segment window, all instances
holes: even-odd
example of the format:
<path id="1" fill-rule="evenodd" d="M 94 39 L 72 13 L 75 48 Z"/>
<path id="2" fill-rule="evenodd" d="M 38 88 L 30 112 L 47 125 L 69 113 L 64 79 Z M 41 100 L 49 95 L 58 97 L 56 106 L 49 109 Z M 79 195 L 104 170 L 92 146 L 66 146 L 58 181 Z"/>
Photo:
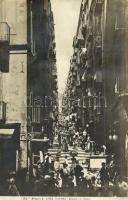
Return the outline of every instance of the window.
<path id="1" fill-rule="evenodd" d="M 32 40 L 31 47 L 31 52 L 33 56 L 36 56 L 36 51 L 35 44 L 35 40 Z"/>
<path id="2" fill-rule="evenodd" d="M 6 103 L 2 101 L 0 101 L 0 121 L 2 121 L 2 122 L 6 120 Z"/>
<path id="3" fill-rule="evenodd" d="M 116 77 L 115 84 L 115 92 L 116 94 L 119 93 L 119 77 Z"/>
<path id="4" fill-rule="evenodd" d="M 119 29 L 128 29 L 128 6 L 124 7 L 120 6 L 120 8 L 119 8 L 117 13 L 116 20 L 115 28 L 116 30 Z"/>
<path id="5" fill-rule="evenodd" d="M 95 74 L 94 79 L 96 82 L 97 83 L 101 83 L 102 81 L 102 71 L 101 70 L 97 70 Z"/>
<path id="6" fill-rule="evenodd" d="M 2 42 L 6 41 L 7 42 L 8 41 L 9 43 L 10 39 L 10 28 L 8 24 L 6 23 L 8 22 L 0 22 L 0 41 L 4 41 Z"/>

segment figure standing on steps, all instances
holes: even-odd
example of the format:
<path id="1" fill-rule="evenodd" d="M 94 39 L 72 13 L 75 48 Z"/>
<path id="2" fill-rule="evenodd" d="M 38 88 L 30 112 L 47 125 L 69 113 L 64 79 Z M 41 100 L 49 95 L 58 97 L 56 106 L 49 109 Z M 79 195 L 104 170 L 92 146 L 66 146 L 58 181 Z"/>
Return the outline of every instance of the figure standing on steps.
<path id="1" fill-rule="evenodd" d="M 58 139 L 59 147 L 61 147 L 61 135 L 62 131 L 61 128 L 58 132 Z"/>
<path id="2" fill-rule="evenodd" d="M 69 163 L 68 158 L 68 157 L 69 156 L 65 155 L 64 162 L 65 163 L 68 165 L 68 161 Z"/>
<path id="3" fill-rule="evenodd" d="M 54 169 L 56 173 L 58 179 L 59 175 L 60 167 L 60 162 L 59 157 L 56 157 L 56 159 L 54 163 Z"/>
<path id="4" fill-rule="evenodd" d="M 68 150 L 68 143 L 65 137 L 63 140 L 63 151 L 67 152 Z"/>

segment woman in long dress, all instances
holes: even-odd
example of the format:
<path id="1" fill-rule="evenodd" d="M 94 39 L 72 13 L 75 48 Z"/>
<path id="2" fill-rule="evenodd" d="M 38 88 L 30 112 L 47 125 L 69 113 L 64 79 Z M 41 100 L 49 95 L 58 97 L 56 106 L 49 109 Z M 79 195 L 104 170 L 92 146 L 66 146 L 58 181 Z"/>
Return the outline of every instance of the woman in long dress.
<path id="1" fill-rule="evenodd" d="M 63 139 L 63 145 L 62 143 L 63 147 L 63 151 L 67 152 L 68 150 L 68 143 L 66 138 Z"/>
<path id="2" fill-rule="evenodd" d="M 90 136 L 88 136 L 87 139 L 87 150 L 90 151 L 91 149 L 91 143 Z"/>

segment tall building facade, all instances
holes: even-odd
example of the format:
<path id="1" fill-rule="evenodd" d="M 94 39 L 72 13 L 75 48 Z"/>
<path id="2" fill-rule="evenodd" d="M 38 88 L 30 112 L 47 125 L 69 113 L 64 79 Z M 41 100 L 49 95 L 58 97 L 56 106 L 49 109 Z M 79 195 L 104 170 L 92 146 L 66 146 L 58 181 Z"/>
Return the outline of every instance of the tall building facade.
<path id="1" fill-rule="evenodd" d="M 127 14 L 128 4 L 127 0 L 122 1 L 118 0 L 82 0 L 79 18 L 77 31 L 73 41 L 73 54 L 70 63 L 70 69 L 67 82 L 67 85 L 63 101 L 65 115 L 76 116 L 78 127 L 80 126 L 87 129 L 93 139 L 98 143 L 107 146 L 108 154 L 114 153 L 120 165 L 120 171 L 122 175 L 127 176 L 128 151 L 127 118 L 127 83 L 128 79 L 127 74 L 127 65 L 128 61 L 127 48 L 128 16 Z"/>
<path id="2" fill-rule="evenodd" d="M 0 0 L 0 144 L 0 168 L 3 169 L 5 165 L 5 171 L 16 170 L 26 168 L 28 167 L 29 146 L 29 142 L 32 138 L 30 137 L 39 138 L 48 137 L 51 143 L 53 138 L 54 126 L 56 122 L 58 113 L 58 94 L 57 77 L 55 43 L 54 25 L 53 14 L 51 8 L 51 4 L 49 0 L 25 1 L 27 0 Z"/>
<path id="3" fill-rule="evenodd" d="M 53 13 L 51 7 L 51 2 L 48 0 L 39 0 L 35 1 L 33 0 L 27 2 L 28 8 L 28 58 L 28 77 L 27 82 L 28 100 L 27 104 L 28 108 L 28 133 L 31 139 L 32 139 L 31 144 L 29 148 L 29 155 L 31 163 L 35 163 L 39 158 L 44 159 L 39 156 L 44 154 L 44 152 L 48 146 L 48 143 L 43 139 L 46 138 L 49 140 L 49 144 L 52 145 L 54 134 L 55 125 L 57 121 L 58 117 L 58 86 L 57 79 L 56 56 L 56 49 L 55 51 L 56 46 L 55 39 L 54 22 Z"/>
<path id="4" fill-rule="evenodd" d="M 27 133 L 27 75 L 27 15 L 27 4 L 25 0 L 21 0 L 17 1 L 14 0 L 10 1 L 5 0 L 1 0 L 0 3 L 0 84 L 0 133 L 1 137 L 0 142 L 1 142 L 0 149 L 0 163 L 1 173 L 3 169 L 8 170 L 16 170 L 19 168 L 25 168 L 27 165 L 27 143 L 26 139 Z"/>
<path id="5" fill-rule="evenodd" d="M 89 126 L 88 131 L 92 133 L 92 138 L 100 144 L 105 144 L 105 137 L 104 132 L 105 114 L 106 100 L 104 95 L 104 91 L 102 63 L 102 37 L 104 30 L 102 21 L 103 19 L 102 15 L 102 11 L 103 1 L 82 1 L 81 5 L 79 18 L 77 30 L 76 34 L 73 40 L 73 50 L 74 52 L 70 62 L 70 70 L 68 79 L 67 84 L 67 90 L 68 96 L 67 101 L 69 98 L 70 102 L 68 104 L 70 108 L 70 112 L 75 114 L 78 128 L 80 126 L 84 128 Z"/>
<path id="6" fill-rule="evenodd" d="M 28 102 L 28 108 L 29 118 L 34 131 L 36 132 L 41 131 L 42 127 L 45 129 L 44 131 L 47 136 L 52 140 L 52 124 L 57 120 L 58 98 L 57 72 L 56 65 L 56 50 L 55 52 L 56 45 L 55 40 L 54 23 L 53 14 L 51 9 L 51 5 L 50 1 L 46 0 L 42 1 L 38 0 L 39 1 L 28 1 L 28 47 L 29 45 L 28 54 Z"/>
<path id="7" fill-rule="evenodd" d="M 112 2 L 110 1 L 106 1 L 106 20 L 104 24 L 105 25 L 104 40 L 104 50 L 103 57 L 104 63 L 103 67 L 104 71 L 104 82 L 105 94 L 107 101 L 106 124 L 106 128 L 105 128 L 108 140 L 108 148 L 116 155 L 120 168 L 120 172 L 123 177 L 128 177 L 128 120 L 127 103 L 128 81 L 128 72 L 127 74 L 128 66 L 128 48 L 127 44 L 128 40 L 128 22 L 127 24 L 128 18 L 128 0 L 122 1 L 116 0 Z"/>

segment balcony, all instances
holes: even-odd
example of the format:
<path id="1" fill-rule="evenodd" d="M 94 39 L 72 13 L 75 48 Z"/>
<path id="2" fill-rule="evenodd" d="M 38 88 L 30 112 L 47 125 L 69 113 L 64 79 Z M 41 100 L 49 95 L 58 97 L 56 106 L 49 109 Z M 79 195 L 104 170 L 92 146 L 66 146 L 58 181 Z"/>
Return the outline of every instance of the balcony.
<path id="1" fill-rule="evenodd" d="M 6 22 L 0 22 L 0 71 L 3 72 L 9 72 L 9 50 L 10 34 L 10 28 Z"/>
<path id="2" fill-rule="evenodd" d="M 90 92 L 89 90 L 90 95 L 86 96 L 83 96 L 83 108 L 88 109 L 94 110 L 92 111 L 96 114 L 94 115 L 101 115 L 104 111 L 107 106 L 105 97 L 100 94 L 98 96 L 94 96 L 94 95 L 90 93 Z"/>
<path id="3" fill-rule="evenodd" d="M 102 83 L 103 79 L 102 75 L 103 77 L 102 72 L 101 70 L 97 70 L 94 76 L 94 81 L 95 79 L 96 83 Z"/>
<path id="4" fill-rule="evenodd" d="M 92 32 L 89 32 L 87 39 L 87 42 L 92 42 L 93 40 L 93 36 Z"/>
<path id="5" fill-rule="evenodd" d="M 77 58 L 78 57 L 74 56 L 73 55 L 72 62 L 76 62 Z"/>
<path id="6" fill-rule="evenodd" d="M 94 49 L 94 53 L 96 56 L 101 54 L 102 52 L 102 35 L 97 35 L 95 38 Z"/>
<path id="7" fill-rule="evenodd" d="M 78 38 L 74 37 L 73 42 L 73 47 L 76 48 L 84 47 L 85 45 L 85 41 L 83 37 L 82 36 L 78 36 Z"/>
<path id="8" fill-rule="evenodd" d="M 83 25 L 81 31 L 84 38 L 86 37 L 87 31 L 87 26 L 85 25 Z"/>
<path id="9" fill-rule="evenodd" d="M 0 122 L 4 123 L 6 119 L 6 103 L 2 101 L 0 101 Z"/>
<path id="10" fill-rule="evenodd" d="M 55 40 L 55 35 L 56 34 L 52 33 L 51 38 L 53 40 Z"/>
<path id="11" fill-rule="evenodd" d="M 9 44 L 10 40 L 10 29 L 9 25 L 5 22 L 0 22 L 0 42 L 8 42 Z"/>
<path id="12" fill-rule="evenodd" d="M 84 47 L 85 45 L 85 40 L 80 38 L 81 39 L 76 40 L 78 41 L 78 46 L 80 47 Z"/>
<path id="13" fill-rule="evenodd" d="M 95 4 L 95 8 L 94 11 L 95 15 L 99 15 L 100 14 L 102 10 L 103 0 L 96 0 Z"/>
<path id="14" fill-rule="evenodd" d="M 75 70 L 72 74 L 72 76 L 76 76 L 77 74 L 77 72 Z"/>
<path id="15" fill-rule="evenodd" d="M 124 1 L 125 2 L 121 1 L 123 2 L 118 2 L 118 10 L 116 15 L 115 28 L 115 32 L 116 30 L 119 35 L 122 34 L 120 35 L 124 34 L 124 30 L 126 30 L 127 32 L 128 28 L 128 20 L 127 9 L 127 5 L 121 4 L 126 2 Z"/>
<path id="16" fill-rule="evenodd" d="M 87 58 L 87 49 L 86 48 L 82 48 L 82 50 L 80 56 L 80 60 L 82 64 L 86 64 Z"/>
<path id="17" fill-rule="evenodd" d="M 98 115 L 102 114 L 105 109 L 106 107 L 107 109 L 107 105 L 105 96 L 102 96 L 99 92 L 98 96 L 94 96 L 94 109 L 96 114 Z"/>
<path id="18" fill-rule="evenodd" d="M 72 84 L 76 79 L 76 77 L 74 76 L 72 76 L 71 81 Z"/>
<path id="19" fill-rule="evenodd" d="M 84 83 L 86 83 L 88 88 L 92 88 L 93 87 L 94 77 L 92 74 L 93 73 L 87 70 L 89 69 L 86 69 L 83 74 L 81 78 L 81 82 Z"/>
<path id="20" fill-rule="evenodd" d="M 73 46 L 72 44 L 73 48 L 78 48 L 78 45 L 76 37 L 74 35 L 73 42 Z"/>
<path id="21" fill-rule="evenodd" d="M 58 89 L 57 81 L 54 81 L 52 85 L 52 89 L 55 91 L 59 90 Z"/>
<path id="22" fill-rule="evenodd" d="M 52 75 L 56 80 L 57 78 L 57 71 L 55 70 L 52 71 Z"/>
<path id="23" fill-rule="evenodd" d="M 53 47 L 55 50 L 56 46 L 56 42 L 53 42 Z"/>
<path id="24" fill-rule="evenodd" d="M 78 50 L 76 48 L 74 51 L 74 56 L 77 56 Z"/>
<path id="25" fill-rule="evenodd" d="M 52 60 L 50 61 L 56 62 L 56 53 L 52 48 L 50 49 L 49 50 L 49 58 Z"/>

